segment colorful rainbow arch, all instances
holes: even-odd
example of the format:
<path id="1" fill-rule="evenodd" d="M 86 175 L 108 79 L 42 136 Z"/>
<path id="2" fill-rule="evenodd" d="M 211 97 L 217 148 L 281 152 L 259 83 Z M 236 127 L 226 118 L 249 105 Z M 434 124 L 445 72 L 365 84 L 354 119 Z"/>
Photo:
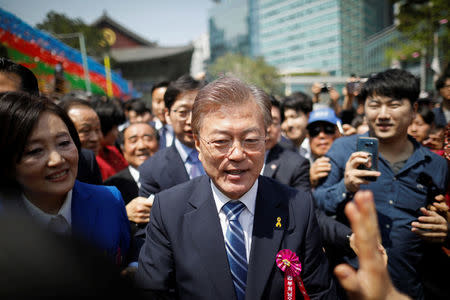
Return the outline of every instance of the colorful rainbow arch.
<path id="1" fill-rule="evenodd" d="M 81 53 L 48 34 L 44 32 L 32 27 L 14 15 L 0 8 L 0 44 L 7 49 L 9 58 L 27 67 L 33 71 L 40 81 L 52 82 L 54 78 L 55 67 L 60 61 L 64 69 L 65 78 L 70 84 L 71 90 L 86 90 Z M 88 62 L 89 76 L 91 83 L 91 90 L 93 94 L 105 95 L 107 90 L 106 83 L 106 74 L 104 66 L 96 61 L 92 58 L 88 56 Z M 116 72 L 111 73 L 112 80 L 113 94 L 117 98 L 126 99 L 136 96 L 137 92 L 133 90 L 129 82 L 123 78 Z"/>

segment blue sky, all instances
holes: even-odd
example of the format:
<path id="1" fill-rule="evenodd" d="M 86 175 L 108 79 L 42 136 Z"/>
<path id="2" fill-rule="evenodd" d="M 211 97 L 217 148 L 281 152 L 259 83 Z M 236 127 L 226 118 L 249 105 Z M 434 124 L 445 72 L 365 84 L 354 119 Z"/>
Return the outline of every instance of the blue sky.
<path id="1" fill-rule="evenodd" d="M 33 26 L 44 20 L 46 13 L 51 10 L 62 13 L 72 18 L 80 18 L 87 23 L 95 21 L 106 10 L 108 15 L 126 27 L 150 41 L 155 41 L 161 46 L 171 46 L 184 45 L 208 31 L 208 9 L 213 6 L 213 1 L 209 0 L 89 0 L 0 0 L 0 7 L 5 10 L 16 15 L 24 21 Z"/>

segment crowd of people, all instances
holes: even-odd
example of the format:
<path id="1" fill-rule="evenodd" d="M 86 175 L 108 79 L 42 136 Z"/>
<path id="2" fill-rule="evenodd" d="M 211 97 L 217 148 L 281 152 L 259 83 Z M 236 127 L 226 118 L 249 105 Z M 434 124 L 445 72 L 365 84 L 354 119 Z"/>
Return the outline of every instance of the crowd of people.
<path id="1" fill-rule="evenodd" d="M 296 92 L 284 97 L 270 94 L 237 78 L 226 76 L 209 82 L 186 75 L 153 85 L 151 106 L 141 99 L 122 100 L 71 93 L 52 100 L 40 94 L 36 78 L 30 70 L 6 58 L 0 58 L 0 174 L 0 214 L 5 221 L 12 216 L 23 221 L 25 239 L 46 235 L 29 249 L 37 253 L 46 252 L 51 242 L 56 252 L 53 258 L 65 263 L 73 283 L 61 283 L 62 271 L 50 256 L 35 264 L 18 263 L 19 253 L 11 260 L 0 259 L 2 270 L 13 270 L 14 285 L 0 280 L 0 296 L 74 291 L 83 286 L 77 295 L 95 295 L 110 292 L 134 293 L 154 299 L 280 299 L 287 296 L 286 275 L 277 267 L 277 253 L 286 248 L 297 255 L 301 264 L 300 276 L 303 288 L 311 299 L 448 299 L 450 292 L 445 275 L 441 277 L 435 268 L 448 268 L 450 259 L 448 170 L 450 162 L 450 71 L 446 72 L 435 82 L 439 100 L 419 97 L 418 79 L 406 70 L 390 69 L 361 80 L 352 74 L 341 94 L 332 87 L 318 83 L 312 86 L 311 93 Z M 361 136 L 377 139 L 376 154 L 360 151 L 357 146 Z M 6 252 L 23 247 L 16 237 Z M 47 275 L 33 279 L 21 274 L 38 272 Z M 43 278 L 55 281 L 54 285 L 44 283 Z M 19 271 L 10 264 L 18 264 Z"/>

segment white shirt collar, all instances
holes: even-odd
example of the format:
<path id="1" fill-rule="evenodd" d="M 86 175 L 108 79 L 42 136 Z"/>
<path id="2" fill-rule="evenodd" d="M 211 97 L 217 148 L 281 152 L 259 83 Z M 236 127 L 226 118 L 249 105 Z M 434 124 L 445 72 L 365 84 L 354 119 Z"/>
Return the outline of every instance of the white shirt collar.
<path id="1" fill-rule="evenodd" d="M 48 225 L 52 218 L 59 215 L 65 219 L 70 226 L 71 224 L 71 214 L 72 192 L 72 188 L 67 194 L 63 204 L 57 214 L 53 215 L 44 212 L 27 199 L 25 195 L 22 192 L 22 197 L 24 201 L 24 204 L 34 219 L 35 218 L 39 222 L 44 225 Z"/>
<path id="2" fill-rule="evenodd" d="M 254 215 L 256 200 L 258 184 L 258 178 L 251 188 L 241 198 L 237 199 L 243 203 L 251 214 L 252 216 Z M 228 197 L 221 192 L 215 185 L 212 180 L 210 182 L 213 195 L 217 210 L 218 214 L 221 211 L 223 206 L 228 202 L 233 200 Z"/>
<path id="3" fill-rule="evenodd" d="M 309 138 L 306 137 L 303 141 L 301 145 L 300 146 L 299 151 L 303 156 L 309 160 L 310 160 L 311 156 L 311 151 L 310 147 Z"/>
<path id="4" fill-rule="evenodd" d="M 260 175 L 263 175 L 265 169 L 268 156 L 270 149 L 268 150 L 266 150 L 264 159 L 264 163 L 262 168 L 260 172 Z"/>
<path id="5" fill-rule="evenodd" d="M 140 175 L 139 170 L 134 167 L 131 165 L 129 165 L 128 168 L 130 172 L 130 173 L 134 180 L 137 184 L 140 189 L 140 184 L 139 179 Z"/>
<path id="6" fill-rule="evenodd" d="M 180 155 L 182 159 L 183 163 L 186 163 L 187 158 L 188 160 L 189 154 L 195 149 L 190 148 L 183 144 L 176 138 L 175 139 L 175 146 Z"/>
<path id="7" fill-rule="evenodd" d="M 154 120 L 154 125 L 156 130 L 159 131 L 159 130 L 163 125 L 163 124 L 159 119 L 155 117 Z"/>

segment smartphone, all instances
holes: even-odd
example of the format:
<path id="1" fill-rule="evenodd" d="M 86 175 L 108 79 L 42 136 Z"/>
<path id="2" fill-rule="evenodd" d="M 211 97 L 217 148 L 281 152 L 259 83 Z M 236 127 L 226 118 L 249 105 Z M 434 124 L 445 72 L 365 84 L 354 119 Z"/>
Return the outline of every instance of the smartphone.
<path id="1" fill-rule="evenodd" d="M 362 164 L 358 166 L 358 169 L 377 171 L 378 171 L 378 140 L 377 138 L 369 137 L 358 137 L 357 142 L 357 151 L 361 151 L 370 153 L 371 159 L 371 167 L 369 168 Z M 376 181 L 377 177 L 373 176 L 368 176 L 363 179 L 365 179 L 369 181 Z"/>
<path id="2" fill-rule="evenodd" d="M 346 85 L 347 92 L 348 94 L 352 94 L 357 91 L 359 92 L 361 84 L 360 85 L 360 81 L 355 81 L 353 82 L 348 82 Z"/>
<path id="3" fill-rule="evenodd" d="M 349 94 L 353 94 L 355 85 L 355 82 L 348 82 L 346 85 L 347 93 Z"/>

